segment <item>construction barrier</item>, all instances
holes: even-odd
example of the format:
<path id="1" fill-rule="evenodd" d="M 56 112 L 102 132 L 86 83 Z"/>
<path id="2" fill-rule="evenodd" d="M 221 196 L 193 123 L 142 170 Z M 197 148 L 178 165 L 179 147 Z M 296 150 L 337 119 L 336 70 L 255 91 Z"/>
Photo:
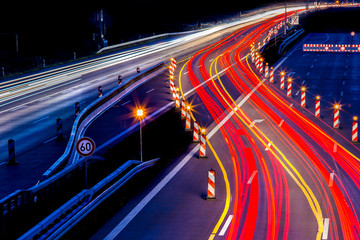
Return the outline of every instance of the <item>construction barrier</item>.
<path id="1" fill-rule="evenodd" d="M 358 142 L 358 117 L 356 116 L 353 117 L 352 132 L 352 142 Z"/>
<path id="2" fill-rule="evenodd" d="M 280 89 L 284 89 L 285 77 L 285 73 L 283 72 L 281 72 L 280 87 Z"/>
<path id="3" fill-rule="evenodd" d="M 288 80 L 287 91 L 287 97 L 291 98 L 292 96 L 291 97 L 292 87 L 292 80 L 293 79 L 289 78 L 288 78 L 287 82 Z"/>
<path id="4" fill-rule="evenodd" d="M 334 107 L 334 115 L 333 128 L 339 128 L 339 122 L 340 124 L 339 117 L 340 106 L 339 104 L 335 104 Z"/>
<path id="5" fill-rule="evenodd" d="M 354 45 L 353 43 L 352 45 L 348 44 L 303 44 L 303 51 L 312 52 L 310 51 L 319 52 L 349 52 L 356 53 L 360 52 L 360 45 L 356 44 Z"/>
<path id="6" fill-rule="evenodd" d="M 211 169 L 208 172 L 208 184 L 207 199 L 215 199 L 215 170 Z"/>
<path id="7" fill-rule="evenodd" d="M 199 157 L 202 158 L 206 158 L 206 137 L 205 133 L 201 133 L 200 136 L 200 148 Z"/>
<path id="8" fill-rule="evenodd" d="M 316 96 L 315 109 L 315 117 L 320 118 L 320 96 Z"/>
<path id="9" fill-rule="evenodd" d="M 193 142 L 198 143 L 199 141 L 199 125 L 197 121 L 194 121 L 194 125 L 193 138 Z"/>
<path id="10" fill-rule="evenodd" d="M 306 89 L 307 88 L 303 87 L 301 89 L 301 107 L 305 108 L 306 102 L 306 98 L 305 100 L 306 94 Z"/>
<path id="11" fill-rule="evenodd" d="M 271 67 L 270 70 L 270 83 L 273 83 L 274 81 L 274 76 L 273 67 Z"/>

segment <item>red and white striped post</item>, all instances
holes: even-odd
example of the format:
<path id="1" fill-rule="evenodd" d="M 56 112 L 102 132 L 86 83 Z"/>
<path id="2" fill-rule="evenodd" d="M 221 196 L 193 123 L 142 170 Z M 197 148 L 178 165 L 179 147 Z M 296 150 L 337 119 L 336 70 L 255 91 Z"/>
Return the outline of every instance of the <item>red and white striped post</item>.
<path id="1" fill-rule="evenodd" d="M 256 57 L 255 61 L 256 69 L 259 69 L 260 68 L 259 59 L 259 55 L 260 54 L 256 53 Z"/>
<path id="2" fill-rule="evenodd" d="M 255 60 L 255 49 L 254 44 L 251 44 L 251 51 L 250 49 L 251 53 L 251 57 L 253 63 Z"/>
<path id="3" fill-rule="evenodd" d="M 304 87 L 301 87 L 301 107 L 305 108 L 306 102 L 306 98 L 305 100 L 306 94 L 306 87 L 302 86 Z"/>
<path id="4" fill-rule="evenodd" d="M 200 148 L 199 157 L 202 158 L 206 158 L 206 137 L 205 132 L 207 131 L 203 128 L 201 129 L 200 140 Z"/>
<path id="5" fill-rule="evenodd" d="M 352 132 L 352 142 L 358 142 L 358 117 L 356 116 L 353 117 Z"/>
<path id="6" fill-rule="evenodd" d="M 263 72 L 263 60 L 264 62 L 263 58 L 260 58 L 260 67 L 259 71 L 260 69 L 260 74 L 264 73 Z"/>
<path id="7" fill-rule="evenodd" d="M 265 65 L 265 78 L 268 78 L 269 76 L 269 66 L 267 62 Z"/>
<path id="8" fill-rule="evenodd" d="M 186 104 L 184 100 L 182 100 L 181 103 L 181 119 L 185 119 L 186 117 Z"/>
<path id="9" fill-rule="evenodd" d="M 176 96 L 175 104 L 175 108 L 178 109 L 180 108 L 180 101 L 179 90 L 178 86 L 177 88 L 175 84 L 175 98 Z"/>
<path id="10" fill-rule="evenodd" d="M 207 199 L 215 199 L 215 170 L 211 169 L 208 172 L 208 184 Z"/>
<path id="11" fill-rule="evenodd" d="M 271 67 L 270 70 L 270 83 L 273 83 L 274 81 L 274 74 L 273 67 Z"/>
<path id="12" fill-rule="evenodd" d="M 333 128 L 339 128 L 339 122 L 340 124 L 339 118 L 340 104 L 335 104 L 334 107 L 334 115 Z"/>
<path id="13" fill-rule="evenodd" d="M 280 84 L 280 89 L 284 89 L 284 84 L 285 86 L 284 82 L 285 84 L 285 72 L 282 71 L 280 74 L 281 75 Z"/>
<path id="14" fill-rule="evenodd" d="M 287 83 L 288 81 L 287 88 L 287 97 L 291 98 L 292 96 L 291 97 L 292 83 L 292 79 L 290 78 L 288 78 Z"/>
<path id="15" fill-rule="evenodd" d="M 98 89 L 98 96 L 99 98 L 103 96 L 103 91 L 101 86 L 99 86 Z"/>
<path id="16" fill-rule="evenodd" d="M 170 75 L 169 84 L 170 82 L 170 94 L 173 94 L 174 90 L 174 84 L 175 86 L 174 81 L 174 76 L 172 75 Z"/>
<path id="17" fill-rule="evenodd" d="M 188 104 L 186 114 L 186 118 L 185 131 L 189 131 L 193 130 L 191 128 L 191 119 L 190 110 L 191 108 Z"/>
<path id="18" fill-rule="evenodd" d="M 174 75 L 174 70 L 175 70 L 173 66 L 171 65 L 169 65 L 169 73 L 170 75 Z"/>
<path id="19" fill-rule="evenodd" d="M 315 109 L 315 117 L 320 118 L 320 96 L 316 96 Z"/>
<path id="20" fill-rule="evenodd" d="M 198 143 L 199 141 L 199 125 L 197 121 L 194 121 L 194 126 L 193 137 L 193 141 L 194 143 Z"/>
<path id="21" fill-rule="evenodd" d="M 176 62 L 176 58 L 171 58 L 170 61 L 171 61 L 171 65 L 172 65 L 174 69 L 176 69 L 176 65 L 177 67 Z"/>

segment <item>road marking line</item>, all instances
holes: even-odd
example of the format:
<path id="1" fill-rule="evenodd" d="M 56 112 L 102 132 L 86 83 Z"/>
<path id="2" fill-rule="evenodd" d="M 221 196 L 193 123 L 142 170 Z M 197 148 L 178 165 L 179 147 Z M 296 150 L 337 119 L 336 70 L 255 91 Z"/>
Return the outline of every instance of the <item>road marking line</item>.
<path id="1" fill-rule="evenodd" d="M 253 179 L 257 173 L 257 170 L 253 171 L 253 172 L 248 181 L 247 184 L 251 184 L 251 183 Z"/>
<path id="2" fill-rule="evenodd" d="M 155 90 L 155 88 L 151 89 L 146 92 L 147 94 Z"/>
<path id="3" fill-rule="evenodd" d="M 23 108 L 28 107 L 25 105 L 21 105 L 23 106 L 20 106 L 11 110 L 12 112 Z"/>
<path id="4" fill-rule="evenodd" d="M 44 117 L 38 120 L 33 122 L 33 124 L 37 123 L 48 118 L 49 118 L 49 116 L 45 116 L 47 117 Z"/>
<path id="5" fill-rule="evenodd" d="M 343 96 L 343 93 L 345 92 L 341 91 L 340 94 L 340 96 Z"/>
<path id="6" fill-rule="evenodd" d="M 250 125 L 249 127 L 252 127 L 250 128 L 255 127 L 253 126 L 257 123 L 260 123 L 264 121 L 266 119 L 254 119 Z"/>
<path id="7" fill-rule="evenodd" d="M 333 185 L 334 173 L 332 173 L 334 172 L 330 173 L 329 183 L 329 187 L 332 187 Z"/>
<path id="8" fill-rule="evenodd" d="M 310 67 L 311 69 L 314 68 L 314 65 L 311 65 Z"/>
<path id="9" fill-rule="evenodd" d="M 310 74 L 310 72 L 307 72 L 307 76 L 311 75 Z"/>
<path id="10" fill-rule="evenodd" d="M 52 138 L 42 143 L 47 143 L 52 141 L 56 139 L 57 137 L 56 136 Z"/>
<path id="11" fill-rule="evenodd" d="M 121 106 L 127 105 L 126 104 L 131 102 L 131 100 L 130 100 L 126 102 L 121 104 Z"/>
<path id="12" fill-rule="evenodd" d="M 229 216 L 226 221 L 222 229 L 219 234 L 219 236 L 224 236 L 224 235 L 228 228 L 232 220 L 233 216 L 234 215 L 229 215 Z"/>
<path id="13" fill-rule="evenodd" d="M 304 80 L 303 79 L 302 84 L 305 84 L 306 80 Z"/>
<path id="14" fill-rule="evenodd" d="M 295 95 L 298 96 L 300 92 L 300 91 L 301 90 L 297 91 Z"/>
<path id="15" fill-rule="evenodd" d="M 282 119 L 278 126 L 281 127 L 284 121 L 283 119 Z"/>
<path id="16" fill-rule="evenodd" d="M 291 109 L 293 107 L 293 103 L 291 103 L 290 106 Z"/>
<path id="17" fill-rule="evenodd" d="M 337 145 L 338 144 L 334 143 L 333 150 L 334 153 L 337 152 Z"/>
<path id="18" fill-rule="evenodd" d="M 8 162 L 2 162 L 1 164 L 0 162 L 0 166 L 4 165 Z"/>
<path id="19" fill-rule="evenodd" d="M 322 239 L 328 239 L 329 225 L 329 218 L 324 218 L 324 230 L 322 235 Z"/>

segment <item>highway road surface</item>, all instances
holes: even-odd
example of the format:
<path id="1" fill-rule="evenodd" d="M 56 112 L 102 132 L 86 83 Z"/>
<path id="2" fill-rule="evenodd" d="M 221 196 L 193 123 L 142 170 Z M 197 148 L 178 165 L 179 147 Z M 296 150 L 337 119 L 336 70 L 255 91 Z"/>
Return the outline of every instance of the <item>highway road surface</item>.
<path id="1" fill-rule="evenodd" d="M 57 68 L 47 70 L 6 81 L 0 84 L 0 112 L 2 116 L 0 132 L 0 159 L 1 163 L 0 170 L 0 178 L 3 183 L 0 188 L 0 193 L 2 197 L 20 188 L 24 189 L 31 186 L 37 182 L 42 174 L 61 156 L 64 151 L 72 124 L 75 118 L 75 102 L 79 102 L 82 109 L 97 98 L 97 88 L 101 85 L 104 93 L 117 86 L 117 76 L 121 74 L 125 83 L 127 79 L 135 74 L 137 66 L 142 70 L 162 61 L 168 61 L 171 56 L 185 56 L 223 38 L 238 28 L 240 24 L 248 24 L 268 18 L 284 10 L 275 10 L 245 18 L 237 22 L 217 26 L 195 33 L 179 37 L 175 37 L 110 54 Z M 15 139 L 16 161 L 20 164 L 15 166 L 7 166 L 8 156 L 7 145 L 9 139 Z M 55 141 L 56 131 L 56 118 L 61 118 L 63 122 L 63 133 L 65 137 L 64 141 Z M 150 86 L 149 90 L 155 88 Z"/>
<path id="2" fill-rule="evenodd" d="M 167 169 L 165 175 L 154 181 L 148 189 L 117 213 L 91 239 L 269 239 L 348 239 L 359 236 L 358 205 L 359 192 L 358 188 L 359 170 L 357 166 L 360 156 L 358 147 L 346 139 L 335 130 L 319 122 L 310 112 L 301 108 L 299 102 L 300 97 L 294 92 L 290 99 L 284 91 L 279 89 L 279 73 L 274 84 L 269 84 L 269 79 L 258 73 L 249 57 L 250 45 L 259 41 L 283 16 L 262 23 L 262 24 L 243 28 L 227 38 L 200 51 L 178 68 L 177 77 L 183 96 L 193 107 L 193 116 L 207 131 L 207 159 L 198 159 L 199 146 L 192 146 Z M 216 200 L 203 200 L 207 190 L 207 172 L 210 168 L 216 170 Z M 195 88 L 196 94 L 186 95 Z M 280 61 L 275 67 L 279 69 Z"/>

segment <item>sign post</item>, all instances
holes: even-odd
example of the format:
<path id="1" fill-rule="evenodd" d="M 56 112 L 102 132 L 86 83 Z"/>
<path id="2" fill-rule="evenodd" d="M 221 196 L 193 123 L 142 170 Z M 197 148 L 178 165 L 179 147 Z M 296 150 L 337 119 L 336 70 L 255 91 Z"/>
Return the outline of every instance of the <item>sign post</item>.
<path id="1" fill-rule="evenodd" d="M 80 155 L 84 157 L 85 157 L 85 186 L 87 189 L 87 163 L 88 157 L 92 155 L 94 152 L 96 147 L 95 143 L 91 138 L 87 137 L 82 137 L 84 138 L 79 139 L 76 144 L 76 150 L 78 153 Z"/>

